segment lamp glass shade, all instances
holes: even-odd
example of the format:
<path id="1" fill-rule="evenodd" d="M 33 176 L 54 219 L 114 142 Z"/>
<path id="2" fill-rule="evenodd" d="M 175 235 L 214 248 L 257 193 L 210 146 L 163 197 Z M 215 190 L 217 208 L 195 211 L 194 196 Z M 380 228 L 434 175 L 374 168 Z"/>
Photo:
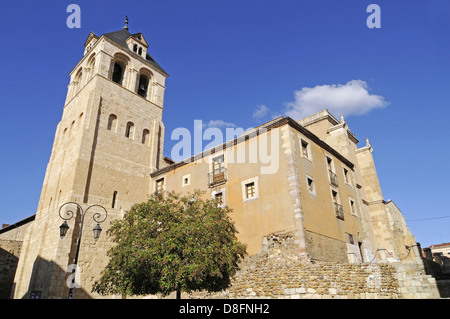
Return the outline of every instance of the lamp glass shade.
<path id="1" fill-rule="evenodd" d="M 93 230 L 94 234 L 94 238 L 97 239 L 99 238 L 101 233 L 102 229 L 98 223 L 97 225 Z"/>
<path id="2" fill-rule="evenodd" d="M 63 238 L 64 238 L 66 234 L 68 229 L 69 229 L 69 224 L 68 226 L 67 221 L 64 221 L 59 228 L 60 228 L 60 237 Z"/>

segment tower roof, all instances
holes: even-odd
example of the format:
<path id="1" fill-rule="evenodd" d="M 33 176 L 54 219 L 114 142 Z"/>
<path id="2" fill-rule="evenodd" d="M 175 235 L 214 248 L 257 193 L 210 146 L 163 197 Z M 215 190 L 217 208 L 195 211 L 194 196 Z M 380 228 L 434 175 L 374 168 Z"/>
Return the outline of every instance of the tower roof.
<path id="1" fill-rule="evenodd" d="M 131 52 L 128 47 L 127 42 L 126 42 L 128 38 L 133 37 L 140 41 L 145 43 L 146 44 L 145 40 L 141 40 L 143 38 L 141 33 L 132 34 L 125 28 L 122 29 L 117 31 L 103 34 L 102 36 L 104 36 L 111 40 L 120 46 L 125 50 L 127 50 Z M 165 74 L 167 74 L 163 68 L 152 58 L 148 52 L 147 52 L 145 60 L 151 65 Z"/>

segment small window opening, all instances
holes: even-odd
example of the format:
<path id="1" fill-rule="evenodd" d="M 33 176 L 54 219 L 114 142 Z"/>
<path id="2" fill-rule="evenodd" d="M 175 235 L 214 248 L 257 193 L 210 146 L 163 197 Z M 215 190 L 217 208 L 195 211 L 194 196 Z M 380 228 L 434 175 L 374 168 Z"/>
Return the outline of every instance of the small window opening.
<path id="1" fill-rule="evenodd" d="M 307 179 L 307 183 L 308 189 L 311 193 L 314 193 L 315 191 L 314 181 L 313 179 L 308 177 Z"/>
<path id="2" fill-rule="evenodd" d="M 343 168 L 344 174 L 344 178 L 346 183 L 348 184 L 350 183 L 349 176 L 349 171 L 345 168 Z"/>
<path id="3" fill-rule="evenodd" d="M 352 200 L 350 200 L 351 213 L 355 215 L 356 215 L 356 213 L 355 202 Z"/>
<path id="4" fill-rule="evenodd" d="M 107 129 L 111 131 L 116 131 L 117 116 L 113 114 L 112 114 L 109 116 Z"/>
<path id="5" fill-rule="evenodd" d="M 149 131 L 148 129 L 144 129 L 143 131 L 142 140 L 142 144 L 147 144 L 148 142 Z"/>
<path id="6" fill-rule="evenodd" d="M 134 128 L 134 124 L 132 122 L 128 122 L 126 128 L 125 137 L 133 139 L 131 138 L 133 138 Z"/>
<path id="7" fill-rule="evenodd" d="M 301 139 L 302 149 L 302 155 L 307 158 L 309 158 L 308 149 L 308 143 L 306 141 L 302 140 Z"/>
<path id="8" fill-rule="evenodd" d="M 329 171 L 333 172 L 332 161 L 333 160 L 329 157 L 327 157 L 327 163 Z"/>

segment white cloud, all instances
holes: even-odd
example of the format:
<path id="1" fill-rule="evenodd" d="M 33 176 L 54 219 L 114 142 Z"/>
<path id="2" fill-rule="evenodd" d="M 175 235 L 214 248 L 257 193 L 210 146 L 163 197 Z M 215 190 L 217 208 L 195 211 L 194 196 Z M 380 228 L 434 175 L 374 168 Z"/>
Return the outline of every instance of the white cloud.
<path id="1" fill-rule="evenodd" d="M 322 85 L 311 88 L 303 88 L 294 92 L 295 101 L 287 103 L 285 114 L 295 120 L 299 120 L 305 117 L 309 116 L 326 109 L 336 116 L 345 115 L 360 115 L 368 112 L 373 109 L 383 107 L 388 104 L 381 95 L 370 95 L 368 86 L 366 82 L 361 80 L 353 80 L 344 84 Z"/>
<path id="2" fill-rule="evenodd" d="M 222 120 L 210 120 L 206 125 L 207 128 L 217 128 L 226 127 L 224 128 L 231 127 L 236 127 L 236 124 L 230 122 L 226 122 Z"/>
<path id="3" fill-rule="evenodd" d="M 256 109 L 253 113 L 253 118 L 259 120 L 264 118 L 269 112 L 269 108 L 267 106 L 263 105 L 258 105 Z"/>

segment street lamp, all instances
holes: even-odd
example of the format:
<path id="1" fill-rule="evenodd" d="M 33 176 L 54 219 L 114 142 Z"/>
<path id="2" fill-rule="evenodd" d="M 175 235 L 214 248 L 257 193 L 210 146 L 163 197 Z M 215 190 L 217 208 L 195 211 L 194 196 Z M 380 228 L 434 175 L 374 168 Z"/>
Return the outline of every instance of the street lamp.
<path id="1" fill-rule="evenodd" d="M 62 240 L 65 236 L 70 226 L 66 222 L 77 215 L 70 209 L 65 210 L 65 216 L 62 215 L 62 207 L 69 205 L 76 205 L 76 212 L 80 212 L 82 217 L 81 222 L 76 252 L 75 257 L 74 266 L 72 272 L 72 284 L 74 283 L 75 279 L 75 274 L 77 266 L 79 253 L 84 221 L 84 217 L 89 210 L 93 208 L 101 208 L 104 212 L 104 216 L 105 217 L 101 218 L 103 214 L 97 212 L 93 215 L 93 219 L 97 224 L 93 231 L 94 239 L 99 239 L 102 229 L 99 224 L 106 220 L 107 216 L 107 210 L 103 206 L 99 205 L 90 205 L 85 211 L 78 203 L 74 202 L 67 202 L 60 207 L 59 212 L 59 216 L 64 220 L 63 224 L 59 227 L 60 231 L 60 237 Z M 69 292 L 68 299 L 72 299 L 73 289 L 73 285 L 69 286 Z"/>

